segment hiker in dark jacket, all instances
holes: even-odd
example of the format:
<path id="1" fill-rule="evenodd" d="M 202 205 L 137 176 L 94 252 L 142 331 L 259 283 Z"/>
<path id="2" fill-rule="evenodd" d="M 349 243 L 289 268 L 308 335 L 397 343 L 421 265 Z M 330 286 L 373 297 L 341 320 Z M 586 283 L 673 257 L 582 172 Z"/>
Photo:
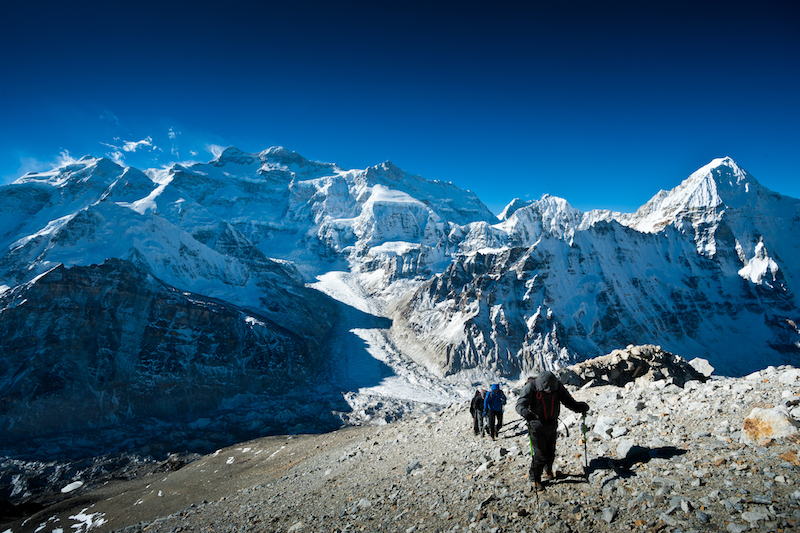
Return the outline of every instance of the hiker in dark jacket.
<path id="1" fill-rule="evenodd" d="M 533 490 L 538 491 L 543 489 L 542 477 L 543 471 L 548 479 L 552 479 L 554 475 L 552 468 L 555 457 L 559 413 L 561 404 L 578 413 L 586 413 L 589 409 L 589 404 L 575 400 L 551 371 L 544 371 L 535 377 L 529 378 L 527 384 L 523 387 L 516 405 L 517 412 L 527 421 L 532 453 L 532 463 L 530 469 L 530 478 L 533 484 Z"/>
<path id="2" fill-rule="evenodd" d="M 498 434 L 503 422 L 503 407 L 506 402 L 506 396 L 500 388 L 498 384 L 492 384 L 490 389 L 484 401 L 484 415 L 488 417 L 488 425 L 489 433 L 493 440 L 497 438 Z"/>
<path id="3" fill-rule="evenodd" d="M 473 431 L 475 435 L 483 435 L 484 427 L 483 407 L 485 398 L 485 391 L 481 390 L 476 390 L 475 395 L 472 399 L 470 405 L 470 411 L 473 421 Z"/>

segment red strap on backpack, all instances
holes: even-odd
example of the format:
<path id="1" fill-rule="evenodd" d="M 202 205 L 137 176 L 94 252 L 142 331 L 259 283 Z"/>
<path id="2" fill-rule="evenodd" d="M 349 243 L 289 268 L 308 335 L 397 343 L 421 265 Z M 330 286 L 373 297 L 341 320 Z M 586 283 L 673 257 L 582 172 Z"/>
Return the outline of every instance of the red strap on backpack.
<path id="1" fill-rule="evenodd" d="M 550 398 L 550 412 L 548 416 L 548 410 L 547 403 L 545 398 L 545 394 L 541 391 L 537 391 L 536 398 L 542 403 L 544 414 L 544 419 L 549 420 L 555 413 L 555 394 L 551 393 L 547 393 L 546 396 Z"/>

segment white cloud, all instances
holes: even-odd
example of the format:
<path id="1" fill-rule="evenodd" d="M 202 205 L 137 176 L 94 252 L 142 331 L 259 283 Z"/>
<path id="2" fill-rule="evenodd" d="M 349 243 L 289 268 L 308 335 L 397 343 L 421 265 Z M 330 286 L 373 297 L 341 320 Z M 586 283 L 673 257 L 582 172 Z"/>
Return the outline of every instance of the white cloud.
<path id="1" fill-rule="evenodd" d="M 118 150 L 108 153 L 106 153 L 106 156 L 113 160 L 116 163 L 121 166 L 125 166 L 124 157 L 124 155 Z"/>
<path id="2" fill-rule="evenodd" d="M 78 160 L 71 156 L 68 150 L 64 149 L 60 153 L 56 160 L 52 165 L 53 169 L 76 163 Z"/>
<path id="3" fill-rule="evenodd" d="M 121 149 L 127 152 L 135 152 L 139 149 L 143 147 L 148 147 L 152 149 L 156 148 L 153 144 L 152 139 L 149 135 L 148 137 L 142 140 L 138 141 L 125 141 Z"/>
<path id="4" fill-rule="evenodd" d="M 211 153 L 215 158 L 219 157 L 225 149 L 225 147 L 213 144 L 206 144 L 205 149 Z"/>
<path id="5" fill-rule="evenodd" d="M 169 127 L 167 135 L 171 142 L 170 153 L 177 158 L 180 157 L 178 148 L 175 142 L 180 132 L 176 131 L 173 127 Z"/>
<path id="6" fill-rule="evenodd" d="M 107 157 L 111 159 L 116 163 L 122 166 L 125 166 L 124 161 L 124 156 L 120 150 L 118 146 L 104 142 L 100 142 L 100 144 L 112 149 L 104 154 Z"/>

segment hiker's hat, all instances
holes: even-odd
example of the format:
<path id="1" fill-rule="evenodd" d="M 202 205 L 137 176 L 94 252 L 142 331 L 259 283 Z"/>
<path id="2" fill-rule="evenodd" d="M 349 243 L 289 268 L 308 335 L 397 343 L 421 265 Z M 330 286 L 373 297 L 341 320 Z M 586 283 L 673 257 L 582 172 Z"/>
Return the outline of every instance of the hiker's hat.
<path id="1" fill-rule="evenodd" d="M 550 371 L 543 371 L 536 377 L 535 381 L 535 385 L 538 390 L 545 392 L 555 392 L 558 388 L 559 381 L 554 374 Z"/>

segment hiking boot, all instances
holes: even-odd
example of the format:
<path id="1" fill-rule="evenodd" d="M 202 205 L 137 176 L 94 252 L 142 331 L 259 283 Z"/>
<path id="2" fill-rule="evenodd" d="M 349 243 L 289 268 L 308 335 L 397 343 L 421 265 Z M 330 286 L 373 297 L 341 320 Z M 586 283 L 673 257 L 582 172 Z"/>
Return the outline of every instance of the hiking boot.
<path id="1" fill-rule="evenodd" d="M 555 479 L 556 475 L 554 473 L 552 469 L 547 469 L 543 474 L 543 478 L 546 480 L 550 480 Z"/>
<path id="2" fill-rule="evenodd" d="M 534 481 L 532 484 L 532 491 L 536 493 L 544 492 L 545 488 L 544 484 L 540 481 Z"/>

